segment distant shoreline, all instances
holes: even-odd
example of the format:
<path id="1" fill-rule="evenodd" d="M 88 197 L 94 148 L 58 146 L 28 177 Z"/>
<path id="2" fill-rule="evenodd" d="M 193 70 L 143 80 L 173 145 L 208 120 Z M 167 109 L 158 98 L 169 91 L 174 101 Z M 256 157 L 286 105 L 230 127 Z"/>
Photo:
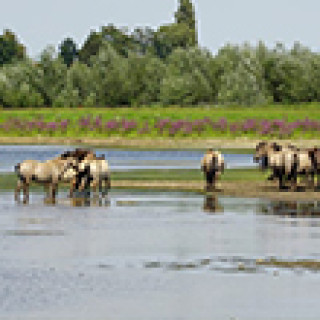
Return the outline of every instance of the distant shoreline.
<path id="1" fill-rule="evenodd" d="M 97 138 L 89 138 L 47 137 L 40 136 L 36 137 L 0 137 L 0 144 L 26 145 L 30 144 L 41 145 L 64 145 L 77 146 L 84 145 L 94 147 L 117 148 L 146 149 L 187 149 L 204 150 L 208 148 L 225 149 L 255 149 L 256 145 L 262 139 L 252 139 L 241 137 L 233 139 L 227 138 L 221 138 L 217 139 L 213 138 L 149 138 L 133 138 L 119 137 Z M 320 144 L 319 139 L 312 139 L 308 140 L 304 139 L 298 140 L 280 140 L 283 142 L 290 142 L 300 147 L 312 147 Z M 268 139 L 276 141 L 279 139 Z"/>

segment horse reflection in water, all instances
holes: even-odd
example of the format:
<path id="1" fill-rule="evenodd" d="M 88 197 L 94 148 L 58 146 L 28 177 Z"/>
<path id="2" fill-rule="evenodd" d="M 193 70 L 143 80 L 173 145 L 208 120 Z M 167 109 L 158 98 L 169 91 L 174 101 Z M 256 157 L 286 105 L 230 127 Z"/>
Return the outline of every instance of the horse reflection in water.
<path id="1" fill-rule="evenodd" d="M 110 205 L 110 200 L 106 197 L 73 197 L 75 198 L 71 198 L 70 201 L 71 206 L 76 207 L 109 207 Z"/>
<path id="2" fill-rule="evenodd" d="M 299 217 L 308 216 L 320 216 L 320 201 L 311 201 L 307 202 L 303 201 L 273 201 L 268 204 L 261 205 L 261 212 L 267 214 L 277 215 L 284 216 L 301 216 Z"/>
<path id="3" fill-rule="evenodd" d="M 220 205 L 216 195 L 212 194 L 208 194 L 204 196 L 204 200 L 203 209 L 205 212 L 212 213 L 218 213 L 223 212 L 223 207 Z"/>

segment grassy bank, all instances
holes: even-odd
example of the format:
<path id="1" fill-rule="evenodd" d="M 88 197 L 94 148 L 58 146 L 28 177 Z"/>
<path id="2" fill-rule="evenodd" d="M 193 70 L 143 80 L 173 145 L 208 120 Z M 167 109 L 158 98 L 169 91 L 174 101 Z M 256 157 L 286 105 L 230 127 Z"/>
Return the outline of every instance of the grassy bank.
<path id="1" fill-rule="evenodd" d="M 216 106 L 178 107 L 102 108 L 69 108 L 9 109 L 1 111 L 0 124 L 0 137 L 60 137 L 77 139 L 88 138 L 93 139 L 120 138 L 135 139 L 162 138 L 167 140 L 175 138 L 206 139 L 210 138 L 233 139 L 240 137 L 245 137 L 251 139 L 272 138 L 291 139 L 305 139 L 320 138 L 320 105 L 316 104 L 294 105 L 274 105 L 259 107 L 220 107 Z"/>
<path id="2" fill-rule="evenodd" d="M 223 117 L 230 121 L 235 121 L 244 120 L 248 118 L 257 119 L 286 119 L 289 121 L 300 120 L 306 117 L 316 120 L 320 118 L 320 104 L 303 104 L 299 105 L 274 105 L 255 107 L 233 107 L 205 106 L 183 107 L 144 107 L 136 108 L 132 107 L 116 108 L 46 108 L 6 109 L 1 110 L 1 121 L 7 120 L 13 117 L 17 117 L 30 120 L 41 117 L 47 121 L 53 121 L 58 118 L 73 119 L 79 119 L 85 117 L 89 114 L 93 117 L 101 116 L 103 120 L 113 119 L 118 117 L 141 121 L 145 120 L 150 121 L 156 118 L 168 118 L 176 120 L 183 119 L 202 119 L 205 117 L 209 117 L 214 120 L 219 119 Z"/>
<path id="3" fill-rule="evenodd" d="M 135 170 L 124 172 L 113 172 L 111 177 L 113 181 L 188 181 L 203 182 L 203 176 L 200 170 L 194 169 L 170 169 L 158 170 L 149 169 L 145 170 Z M 227 169 L 221 177 L 221 181 L 261 181 L 265 179 L 266 173 L 258 170 L 252 169 Z M 16 180 L 16 175 L 12 173 L 6 174 L 0 174 L 0 189 L 11 189 L 15 188 L 17 179 Z"/>
<path id="4" fill-rule="evenodd" d="M 271 182 L 265 180 L 269 172 L 264 172 L 254 169 L 228 169 L 221 177 L 213 194 L 217 194 L 238 197 L 266 198 L 281 201 L 312 201 L 320 199 L 320 192 L 308 189 L 304 189 L 302 184 L 299 192 L 290 190 L 283 191 L 279 191 L 277 181 Z M 203 177 L 199 170 L 188 170 L 179 169 L 175 170 L 138 170 L 127 172 L 112 172 L 112 189 L 122 188 L 129 189 L 161 190 L 166 191 L 172 190 L 177 191 L 199 192 L 203 194 L 205 185 Z M 13 174 L 2 174 L 0 177 L 0 190 L 13 191 L 16 185 L 16 176 Z M 41 186 L 33 184 L 30 189 L 34 189 L 43 190 Z M 68 188 L 68 185 L 63 185 L 59 188 Z"/>

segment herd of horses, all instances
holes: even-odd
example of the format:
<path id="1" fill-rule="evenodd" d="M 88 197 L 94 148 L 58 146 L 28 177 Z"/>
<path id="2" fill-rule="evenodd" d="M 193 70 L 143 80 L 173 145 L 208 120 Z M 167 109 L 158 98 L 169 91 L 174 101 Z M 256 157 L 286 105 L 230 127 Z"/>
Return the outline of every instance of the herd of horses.
<path id="1" fill-rule="evenodd" d="M 20 163 L 15 166 L 15 171 L 18 177 L 15 193 L 15 199 L 19 202 L 21 190 L 23 191 L 23 199 L 26 203 L 29 199 L 29 187 L 32 182 L 43 184 L 47 190 L 47 196 L 51 199 L 55 199 L 59 182 L 69 183 L 70 187 L 69 196 L 73 198 L 75 190 L 81 192 L 90 188 L 96 193 L 98 188 L 103 195 L 107 193 L 111 186 L 110 177 L 110 172 L 108 163 L 104 156 L 98 156 L 89 149 L 78 148 L 72 151 L 67 151 L 52 159 L 42 162 L 35 160 L 26 160 Z"/>
<path id="2" fill-rule="evenodd" d="M 15 200 L 20 200 L 21 189 L 23 192 L 23 198 L 26 203 L 29 198 L 29 187 L 32 182 L 43 184 L 47 190 L 47 196 L 55 200 L 59 182 L 70 183 L 69 197 L 73 197 L 76 191 L 82 192 L 91 188 L 95 195 L 99 194 L 106 195 L 111 186 L 111 180 L 109 166 L 107 161 L 104 156 L 98 156 L 90 149 L 77 148 L 72 151 L 67 151 L 52 159 L 42 162 L 35 160 L 25 160 L 14 167 L 18 177 L 15 193 Z M 304 176 L 308 187 L 313 188 L 320 188 L 320 150 L 316 147 L 307 149 L 299 148 L 291 144 L 280 144 L 276 142 L 263 141 L 257 144 L 254 157 L 254 161 L 259 162 L 261 170 L 270 169 L 271 173 L 267 180 L 278 180 L 279 185 L 279 189 L 291 188 L 297 191 L 298 187 L 298 176 Z M 206 152 L 201 161 L 201 169 L 204 174 L 206 182 L 205 191 L 211 191 L 215 190 L 217 181 L 225 169 L 225 164 L 223 156 L 219 151 L 210 148 Z M 317 176 L 317 184 L 314 183 Z M 285 185 L 289 182 L 289 186 Z"/>
<path id="3" fill-rule="evenodd" d="M 320 149 L 316 147 L 308 148 L 298 148 L 297 146 L 290 144 L 281 144 L 274 142 L 270 142 L 262 141 L 256 147 L 256 152 L 254 158 L 255 162 L 260 162 L 261 169 L 271 169 L 271 174 L 268 178 L 268 180 L 278 180 L 279 185 L 279 189 L 285 189 L 289 188 L 297 191 L 299 187 L 297 183 L 299 177 L 305 178 L 305 187 L 315 189 L 319 189 L 320 183 Z"/>
<path id="4" fill-rule="evenodd" d="M 299 148 L 292 144 L 282 144 L 275 142 L 263 141 L 258 143 L 255 150 L 254 161 L 260 163 L 260 169 L 264 170 L 269 169 L 271 173 L 267 180 L 278 180 L 280 190 L 291 188 L 295 191 L 299 190 L 298 181 L 298 177 L 305 178 L 305 187 L 313 189 L 319 189 L 320 185 L 320 149 L 316 147 L 310 148 Z M 224 169 L 224 159 L 220 152 L 208 149 L 201 162 L 201 168 L 205 175 L 206 179 L 206 190 L 211 191 L 215 189 L 217 179 L 219 178 Z"/>

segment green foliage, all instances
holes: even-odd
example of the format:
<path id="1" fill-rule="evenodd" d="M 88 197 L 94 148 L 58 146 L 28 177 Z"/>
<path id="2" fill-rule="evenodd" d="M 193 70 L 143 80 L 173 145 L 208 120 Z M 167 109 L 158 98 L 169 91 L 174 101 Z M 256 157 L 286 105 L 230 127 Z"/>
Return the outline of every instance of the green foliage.
<path id="1" fill-rule="evenodd" d="M 128 72 L 130 92 L 130 104 L 139 106 L 140 105 L 147 105 L 152 103 L 158 101 L 159 89 L 165 70 L 165 66 L 163 62 L 157 58 L 150 55 L 142 55 L 131 53 L 128 58 Z"/>
<path id="2" fill-rule="evenodd" d="M 270 50 L 261 42 L 255 47 L 245 44 L 240 46 L 226 45 L 214 56 L 204 49 L 199 48 L 197 42 L 197 25 L 192 0 L 179 0 L 174 22 L 160 27 L 156 30 L 146 27 L 137 27 L 130 33 L 127 28 L 119 28 L 111 24 L 101 27 L 100 31 L 92 31 L 79 51 L 71 38 L 64 39 L 60 45 L 58 55 L 52 47 L 45 48 L 38 61 L 28 60 L 25 56 L 25 50 L 11 31 L 7 30 L 0 37 L 0 107 L 33 107 L 37 106 L 58 107 L 90 107 L 160 105 L 219 105 L 254 106 L 275 103 L 293 104 L 320 101 L 320 55 L 311 51 L 297 43 L 290 50 L 280 43 Z"/>
<path id="3" fill-rule="evenodd" d="M 130 51 L 139 52 L 144 54 L 148 52 L 152 52 L 153 36 L 153 31 L 149 28 L 136 28 L 132 34 L 129 34 L 126 28 L 118 28 L 111 24 L 102 27 L 100 32 L 96 32 L 92 31 L 86 40 L 79 52 L 79 60 L 84 63 L 89 64 L 92 57 L 97 55 L 103 44 L 107 42 L 115 49 L 118 54 L 123 56 L 128 57 Z"/>
<path id="4" fill-rule="evenodd" d="M 155 52 L 154 47 L 154 43 L 155 35 L 154 37 L 155 32 L 149 27 L 141 28 L 143 27 L 139 27 L 135 28 L 131 35 L 133 44 L 133 48 L 132 51 L 141 55 L 150 54 L 154 53 Z"/>
<path id="5" fill-rule="evenodd" d="M 263 77 L 263 69 L 258 60 L 256 49 L 246 45 L 240 47 L 228 45 L 218 52 L 217 61 L 220 66 L 220 82 L 218 92 L 217 101 L 219 104 L 254 105 L 259 105 L 268 103 L 270 100 L 269 94 L 266 88 L 265 80 Z"/>
<path id="6" fill-rule="evenodd" d="M 4 30 L 4 31 L 3 35 L 0 35 L 0 67 L 5 64 L 8 63 L 23 59 L 25 56 L 25 47 L 21 44 L 18 41 L 14 33 L 9 30 Z"/>
<path id="7" fill-rule="evenodd" d="M 165 75 L 160 88 L 160 100 L 164 105 L 177 104 L 191 104 L 208 103 L 213 100 L 215 94 L 214 87 L 212 57 L 207 51 L 194 48 L 191 48 L 186 50 L 178 49 L 172 53 L 168 59 L 168 62 Z"/>
<path id="8" fill-rule="evenodd" d="M 73 61 L 77 58 L 78 54 L 78 51 L 75 43 L 71 38 L 67 38 L 60 44 L 59 49 L 60 50 L 59 54 L 62 58 L 65 64 L 69 67 L 72 65 Z"/>
<path id="9" fill-rule="evenodd" d="M 42 96 L 45 106 L 52 106 L 53 102 L 65 86 L 66 77 L 67 73 L 67 66 L 63 62 L 61 58 L 56 56 L 54 48 L 48 47 L 42 52 L 38 66 L 38 78 L 37 82 L 38 86 L 38 90 Z"/>
<path id="10" fill-rule="evenodd" d="M 85 64 L 77 61 L 68 69 L 66 77 L 65 84 L 62 90 L 53 101 L 53 106 L 58 107 L 77 107 L 81 105 L 83 106 L 92 107 L 96 105 L 95 84 L 93 78 L 93 74 L 92 69 Z"/>
<path id="11" fill-rule="evenodd" d="M 179 6 L 177 11 L 175 14 L 175 19 L 177 24 L 181 24 L 183 25 L 190 30 L 191 39 L 190 40 L 192 46 L 196 46 L 197 42 L 196 22 L 194 9 L 191 1 L 189 0 L 180 0 Z"/>
<path id="12" fill-rule="evenodd" d="M 134 43 L 133 38 L 129 35 L 128 34 L 127 29 L 124 28 L 120 29 L 116 28 L 114 25 L 110 24 L 107 26 L 102 27 L 101 31 L 102 39 L 110 44 L 117 52 L 119 54 L 125 57 L 127 57 L 130 50 L 131 52 L 134 48 Z"/>
<path id="13" fill-rule="evenodd" d="M 265 74 L 266 82 L 275 102 L 289 103 L 315 101 L 319 100 L 319 76 L 320 58 L 318 54 L 313 53 L 308 49 L 301 46 L 300 44 L 296 43 L 291 51 L 286 50 L 282 44 L 278 44 L 273 50 L 268 52 L 267 56 L 264 62 Z"/>
<path id="14" fill-rule="evenodd" d="M 102 37 L 101 33 L 98 33 L 94 31 L 92 31 L 87 38 L 84 44 L 80 50 L 79 51 L 79 61 L 83 62 L 84 63 L 89 64 L 90 62 L 91 57 L 97 55 L 99 51 L 102 41 Z"/>
<path id="15" fill-rule="evenodd" d="M 0 69 L 0 104 L 6 107 L 38 107 L 43 105 L 43 99 L 36 86 L 37 76 L 37 67 L 29 60 L 23 60 L 25 61 L 18 62 L 14 64 L 9 64 Z"/>
<path id="16" fill-rule="evenodd" d="M 128 72 L 128 60 L 118 54 L 108 42 L 103 42 L 98 54 L 99 55 L 93 57 L 91 61 L 92 67 L 91 67 L 93 78 L 93 82 L 95 85 L 95 92 L 97 96 L 97 105 L 102 106 L 114 106 L 128 104 L 130 92 Z"/>
<path id="17" fill-rule="evenodd" d="M 161 26 L 155 34 L 154 42 L 155 52 L 157 56 L 163 59 L 167 58 L 175 49 L 180 48 L 188 48 L 194 46 L 194 31 L 186 26 L 186 24 L 179 24 L 175 23 L 173 24 Z"/>

